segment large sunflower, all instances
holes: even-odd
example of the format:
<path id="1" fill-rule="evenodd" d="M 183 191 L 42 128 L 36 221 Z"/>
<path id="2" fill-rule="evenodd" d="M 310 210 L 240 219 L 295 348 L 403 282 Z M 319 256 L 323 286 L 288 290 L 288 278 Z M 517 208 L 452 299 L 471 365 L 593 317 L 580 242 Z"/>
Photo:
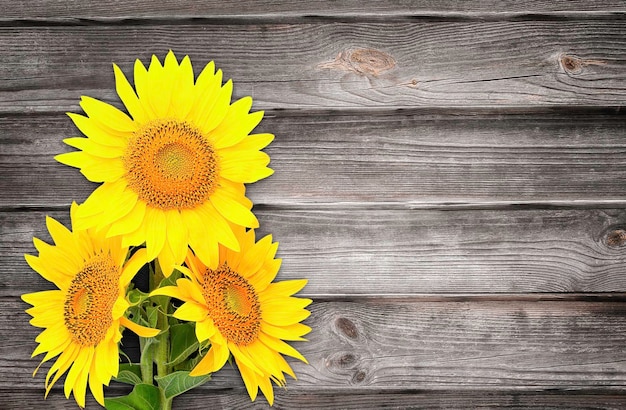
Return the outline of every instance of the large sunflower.
<path id="1" fill-rule="evenodd" d="M 59 162 L 79 168 L 89 181 L 102 183 L 83 204 L 77 215 L 76 225 L 80 228 L 107 227 L 107 237 L 121 235 L 123 245 L 140 245 L 145 241 L 149 260 L 157 257 L 165 275 L 169 277 L 174 265 L 182 264 L 189 244 L 206 265 L 216 262 L 218 242 L 234 250 L 240 250 L 229 224 L 255 228 L 259 223 L 251 211 L 252 203 L 246 198 L 244 183 L 251 183 L 271 175 L 268 155 L 260 151 L 272 141 L 274 136 L 270 134 L 248 135 L 262 119 L 263 112 L 249 113 L 253 99 L 245 97 L 231 104 L 232 81 L 222 84 L 222 72 L 209 62 L 195 81 L 191 63 L 188 55 L 179 63 L 171 50 L 162 64 L 154 55 L 148 69 L 137 59 L 134 69 L 134 89 L 119 68 L 114 64 L 116 89 L 130 116 L 110 105 L 90 97 L 83 97 L 80 104 L 87 116 L 69 113 L 76 126 L 87 138 L 67 138 L 65 143 L 81 150 L 56 156 Z M 200 226 L 212 226 L 209 231 L 200 230 Z"/>
<path id="2" fill-rule="evenodd" d="M 46 353 L 42 363 L 60 355 L 48 371 L 46 379 L 46 396 L 58 379 L 69 369 L 64 386 L 66 398 L 73 391 L 75 399 L 80 407 L 84 407 L 87 382 L 96 400 L 104 406 L 103 385 L 108 385 L 112 376 L 117 376 L 119 363 L 118 345 L 124 326 L 145 337 L 155 336 L 160 331 L 137 325 L 124 316 L 129 304 L 126 298 L 126 292 L 130 281 L 147 260 L 145 249 L 141 249 L 126 261 L 128 248 L 122 247 L 120 238 L 106 239 L 104 233 L 93 230 L 78 230 L 70 231 L 51 217 L 47 217 L 46 223 L 55 245 L 50 245 L 36 238 L 34 242 L 40 256 L 24 255 L 28 264 L 43 277 L 56 285 L 58 289 L 22 295 L 22 300 L 34 306 L 26 311 L 33 317 L 30 322 L 34 326 L 44 328 L 35 341 L 39 343 L 32 356 Z M 76 214 L 76 203 L 71 206 L 72 221 Z"/>
<path id="3" fill-rule="evenodd" d="M 196 322 L 196 337 L 201 342 L 209 340 L 212 346 L 189 375 L 196 376 L 218 371 L 226 362 L 231 352 L 239 369 L 250 397 L 255 400 L 259 387 L 271 405 L 274 397 L 271 381 L 283 387 L 285 383 L 284 373 L 296 378 L 291 368 L 280 353 L 306 361 L 302 354 L 282 340 L 305 340 L 301 337 L 309 332 L 310 328 L 300 322 L 309 316 L 310 312 L 305 309 L 312 300 L 291 296 L 304 287 L 306 280 L 292 280 L 272 283 L 280 266 L 281 259 L 273 259 L 279 243 L 273 243 L 270 235 L 255 243 L 254 230 L 234 229 L 241 245 L 238 253 L 220 245 L 219 264 L 212 268 L 206 266 L 190 250 L 185 261 L 188 267 L 178 267 L 188 278 L 177 279 L 177 286 L 169 286 L 158 289 L 151 294 L 172 296 L 185 302 L 175 311 L 174 318 Z"/>

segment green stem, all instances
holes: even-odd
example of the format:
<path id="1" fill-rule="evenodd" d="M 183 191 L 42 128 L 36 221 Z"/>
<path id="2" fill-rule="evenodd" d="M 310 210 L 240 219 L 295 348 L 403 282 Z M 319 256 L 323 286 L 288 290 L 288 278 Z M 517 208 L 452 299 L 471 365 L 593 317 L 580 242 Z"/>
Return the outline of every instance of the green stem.
<path id="1" fill-rule="evenodd" d="M 142 378 L 142 382 L 148 384 L 153 384 L 153 360 L 154 352 L 153 345 L 149 344 L 149 339 L 147 338 L 140 337 L 140 349 L 141 353 L 140 366 Z"/>
<path id="2" fill-rule="evenodd" d="M 156 352 L 155 359 L 158 377 L 164 377 L 170 373 L 171 369 L 167 364 L 169 362 L 170 350 L 169 330 L 164 330 L 169 328 L 168 318 L 170 302 L 170 298 L 165 296 L 161 296 L 153 299 L 159 304 L 160 310 L 157 321 L 157 327 L 163 331 L 157 337 Z M 161 410 L 171 410 L 172 406 L 172 398 L 167 398 L 163 389 L 159 387 L 161 398 Z M 155 267 L 154 284 L 151 284 L 152 291 L 164 278 L 158 262 L 155 262 Z"/>

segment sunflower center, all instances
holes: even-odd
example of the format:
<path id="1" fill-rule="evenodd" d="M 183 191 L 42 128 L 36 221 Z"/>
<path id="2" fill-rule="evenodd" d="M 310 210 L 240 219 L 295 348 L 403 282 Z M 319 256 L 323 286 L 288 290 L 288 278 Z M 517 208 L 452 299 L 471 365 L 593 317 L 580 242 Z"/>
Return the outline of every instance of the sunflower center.
<path id="1" fill-rule="evenodd" d="M 64 307 L 64 319 L 65 325 L 71 335 L 74 342 L 84 346 L 94 346 L 103 340 L 113 321 L 112 314 L 113 307 L 118 297 L 118 288 L 119 270 L 112 258 L 108 255 L 100 254 L 85 263 L 82 269 L 73 279 L 67 292 Z"/>
<path id="2" fill-rule="evenodd" d="M 206 302 L 212 319 L 219 330 L 226 339 L 240 345 L 247 345 L 256 340 L 260 328 L 261 312 L 258 297 L 252 285 L 225 263 L 215 270 L 207 268 L 202 278 L 202 292 Z"/>
<path id="3" fill-rule="evenodd" d="M 192 209 L 205 202 L 214 191 L 217 185 L 218 168 L 218 158 L 212 146 L 203 136 L 200 131 L 186 122 L 174 120 L 152 121 L 136 132 L 130 140 L 123 159 L 129 187 L 136 192 L 139 198 L 151 206 L 165 210 L 172 209 Z"/>

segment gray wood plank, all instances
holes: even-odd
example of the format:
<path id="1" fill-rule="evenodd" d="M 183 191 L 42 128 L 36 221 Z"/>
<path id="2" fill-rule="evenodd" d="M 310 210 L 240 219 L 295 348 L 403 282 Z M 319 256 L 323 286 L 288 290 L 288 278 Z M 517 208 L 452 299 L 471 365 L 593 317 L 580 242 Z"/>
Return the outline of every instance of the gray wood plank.
<path id="1" fill-rule="evenodd" d="M 279 279 L 306 278 L 310 281 L 303 294 L 314 297 L 396 296 L 430 294 L 508 294 L 571 292 L 625 292 L 626 241 L 620 234 L 626 225 L 626 210 L 470 210 L 448 211 L 413 210 L 319 210 L 259 209 L 257 213 L 261 226 L 258 236 L 270 233 L 280 244 L 278 255 L 283 261 Z M 13 295 L 51 287 L 27 266 L 23 258 L 24 253 L 36 253 L 32 244 L 32 236 L 49 241 L 43 212 L 0 212 L 0 263 L 4 271 L 0 295 Z M 49 213 L 67 225 L 68 211 Z"/>
<path id="2" fill-rule="evenodd" d="M 323 0 L 312 2 L 296 2 L 285 0 L 262 1 L 258 0 L 237 1 L 177 0 L 165 0 L 157 2 L 141 0 L 131 2 L 116 0 L 106 2 L 69 0 L 61 3 L 42 0 L 35 0 L 27 3 L 19 2 L 7 2 L 3 6 L 3 20 L 63 18 L 82 22 L 86 19 L 106 19 L 107 23 L 114 19 L 139 18 L 155 18 L 168 19 L 189 17 L 198 18 L 267 18 L 274 19 L 296 17 L 320 18 L 325 16 L 332 17 L 374 17 L 387 19 L 397 17 L 440 16 L 447 17 L 459 15 L 468 16 L 502 16 L 509 17 L 523 15 L 586 13 L 593 15 L 625 12 L 626 8 L 622 1 L 608 0 L 590 2 L 582 0 L 568 1 L 545 1 L 537 0 L 515 1 L 498 1 L 494 0 L 469 2 L 421 0 L 408 2 L 360 0 L 340 1 Z"/>
<path id="3" fill-rule="evenodd" d="M 255 24 L 240 25 L 218 24 L 137 26 L 45 26 L 33 28 L 0 27 L 0 50 L 11 50 L 0 62 L 3 79 L 0 89 L 0 112 L 65 111 L 77 109 L 78 97 L 84 94 L 108 100 L 115 100 L 111 62 L 116 62 L 127 72 L 131 72 L 132 63 L 137 57 L 147 62 L 152 52 L 164 56 L 168 49 L 191 56 L 198 68 L 213 59 L 235 83 L 235 95 L 253 94 L 257 108 L 269 110 L 388 110 L 419 107 L 484 107 L 621 106 L 626 96 L 626 43 L 619 41 L 626 33 L 626 27 L 621 20 L 598 20 L 581 18 L 566 21 L 442 21 L 359 23 Z"/>
<path id="4" fill-rule="evenodd" d="M 306 409 L 319 410 L 326 409 L 361 410 L 366 408 L 421 409 L 491 409 L 495 407 L 511 409 L 565 409 L 570 410 L 609 409 L 622 410 L 626 405 L 626 395 L 614 394 L 589 394 L 567 391 L 557 391 L 533 393 L 522 392 L 452 391 L 389 393 L 351 393 L 331 394 L 324 392 L 299 392 L 289 388 L 286 390 L 278 389 L 273 409 Z M 214 409 L 269 409 L 267 402 L 259 397 L 255 402 L 251 402 L 246 392 L 240 389 L 226 390 L 224 391 L 191 391 L 174 399 L 173 409 L 197 410 Z M 54 390 L 44 401 L 42 391 L 35 389 L 20 389 L 18 390 L 0 390 L 0 405 L 4 409 L 19 409 L 26 408 L 36 410 L 72 408 L 72 402 L 65 399 L 61 391 Z M 126 393 L 112 386 L 104 392 L 109 397 L 116 397 Z M 88 396 L 86 409 L 99 408 L 96 402 Z"/>
<path id="5" fill-rule="evenodd" d="M 623 160 L 626 149 L 626 116 L 576 113 L 545 115 L 439 115 L 407 114 L 375 116 L 267 116 L 256 130 L 275 134 L 277 139 L 266 149 L 276 173 L 267 179 L 248 186 L 249 197 L 258 205 L 301 207 L 314 207 L 339 205 L 380 207 L 506 206 L 510 204 L 621 207 L 626 205 L 626 164 Z M 66 207 L 74 200 L 82 202 L 97 185 L 87 181 L 77 169 L 54 162 L 54 154 L 74 150 L 62 143 L 62 139 L 79 134 L 69 118 L 62 114 L 49 115 L 16 115 L 0 116 L 0 193 L 0 206 L 4 209 L 27 207 L 47 208 Z"/>
<path id="6" fill-rule="evenodd" d="M 425 302 L 418 299 L 410 301 L 318 302 L 311 305 L 312 316 L 305 322 L 314 328 L 307 341 L 292 344 L 308 358 L 310 365 L 290 361 L 299 380 L 288 380 L 289 392 L 298 394 L 403 393 L 447 391 L 520 392 L 570 391 L 589 394 L 623 394 L 626 383 L 626 348 L 623 342 L 626 325 L 623 320 L 626 309 L 626 303 L 568 302 L 529 302 L 512 300 L 508 302 Z M 13 375 L 0 379 L 0 389 L 43 389 L 43 379 L 48 365 L 43 365 L 40 375 L 33 379 L 31 374 L 38 361 L 29 357 L 37 330 L 28 325 L 25 304 L 17 299 L 3 297 L 0 302 L 4 313 L 0 319 L 4 333 L 0 353 L 0 372 Z M 211 382 L 197 389 L 208 393 L 228 389 L 244 395 L 245 391 L 239 375 L 234 369 L 225 368 L 215 374 Z M 277 389 L 279 397 L 286 392 Z"/>

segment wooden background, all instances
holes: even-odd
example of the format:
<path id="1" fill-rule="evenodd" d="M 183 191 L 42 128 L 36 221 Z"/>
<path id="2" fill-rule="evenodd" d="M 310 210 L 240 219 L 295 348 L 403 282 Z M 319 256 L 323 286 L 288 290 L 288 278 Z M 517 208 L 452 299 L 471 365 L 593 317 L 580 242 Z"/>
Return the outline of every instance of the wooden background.
<path id="1" fill-rule="evenodd" d="M 66 1 L 1 1 L 0 32 L 0 310 L 0 408 L 76 408 L 63 398 L 61 384 L 43 402 L 43 372 L 34 379 L 30 376 L 38 361 L 30 358 L 37 330 L 29 326 L 20 294 L 51 288 L 24 263 L 23 253 L 33 253 L 32 236 L 48 239 L 44 218 L 46 213 L 67 223 L 70 201 L 82 201 L 95 188 L 74 169 L 55 163 L 53 155 L 70 150 L 60 140 L 78 133 L 64 111 L 80 112 L 79 97 L 86 94 L 117 105 L 111 62 L 130 74 L 135 57 L 147 63 L 153 52 L 163 59 L 169 49 L 192 58 L 196 71 L 212 59 L 234 83 L 237 98 L 248 94 L 267 115 L 257 130 L 277 135 L 268 149 L 275 175 L 248 188 L 264 233 L 273 233 L 284 261 L 279 278 L 309 278 L 303 295 L 313 298 L 310 342 L 296 344 L 311 364 L 293 363 L 299 379 L 278 390 L 275 408 L 319 409 L 414 408 L 626 408 L 626 118 L 622 109 L 626 98 L 626 4 L 622 1 L 412 1 L 387 0 L 294 2 L 290 0 L 262 1 Z M 175 409 L 266 408 L 263 397 L 251 404 L 236 370 L 223 369 L 207 385 L 175 400 Z M 126 392 L 118 384 L 108 391 L 111 396 Z"/>

